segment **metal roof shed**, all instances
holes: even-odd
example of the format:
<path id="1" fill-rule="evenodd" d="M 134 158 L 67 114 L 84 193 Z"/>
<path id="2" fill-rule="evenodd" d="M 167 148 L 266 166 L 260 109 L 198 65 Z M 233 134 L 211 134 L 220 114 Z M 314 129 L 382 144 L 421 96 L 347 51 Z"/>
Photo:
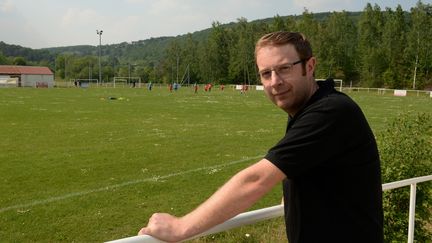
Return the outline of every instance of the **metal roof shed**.
<path id="1" fill-rule="evenodd" d="M 26 66 L 4 65 L 0 65 L 0 80 L 6 80 L 15 78 L 17 80 L 16 87 L 54 87 L 54 78 L 53 73 L 48 67 L 34 66 Z"/>

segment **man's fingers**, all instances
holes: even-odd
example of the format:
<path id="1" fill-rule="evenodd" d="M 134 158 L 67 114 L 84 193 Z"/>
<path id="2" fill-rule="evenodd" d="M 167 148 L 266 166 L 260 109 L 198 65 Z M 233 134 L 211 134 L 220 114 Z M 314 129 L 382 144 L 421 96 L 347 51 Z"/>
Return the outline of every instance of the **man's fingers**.
<path id="1" fill-rule="evenodd" d="M 158 213 L 154 213 L 150 218 L 148 223 L 147 226 L 142 228 L 138 233 L 138 235 L 150 235 L 150 227 L 155 221 L 157 222 L 158 215 L 159 215 Z"/>
<path id="2" fill-rule="evenodd" d="M 138 235 L 148 235 L 149 234 L 148 229 L 149 228 L 145 227 L 141 229 L 138 233 Z"/>
<path id="3" fill-rule="evenodd" d="M 170 242 L 176 242 L 182 240 L 181 232 L 181 228 L 177 218 L 171 215 L 164 213 L 156 213 L 151 216 L 147 225 L 139 230 L 138 235 L 149 235 L 158 239 Z"/>

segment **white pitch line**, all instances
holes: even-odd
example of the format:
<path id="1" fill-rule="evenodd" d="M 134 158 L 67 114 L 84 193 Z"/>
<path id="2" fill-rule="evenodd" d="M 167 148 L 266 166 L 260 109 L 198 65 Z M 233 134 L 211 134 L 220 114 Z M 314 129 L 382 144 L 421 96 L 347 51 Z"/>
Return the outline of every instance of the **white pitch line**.
<path id="1" fill-rule="evenodd" d="M 40 200 L 36 200 L 25 204 L 21 204 L 2 208 L 0 208 L 0 213 L 6 212 L 6 211 L 31 207 L 50 203 L 63 200 L 70 198 L 82 196 L 89 194 L 94 193 L 111 190 L 112 189 L 118 188 L 150 181 L 156 181 L 162 179 L 166 179 L 171 177 L 183 175 L 204 170 L 218 168 L 228 166 L 263 157 L 261 154 L 260 156 L 250 157 L 245 158 L 240 160 L 233 161 L 223 164 L 216 165 L 207 167 L 203 167 L 195 169 L 174 173 L 162 176 L 155 176 L 151 178 L 141 179 L 130 181 L 125 182 L 100 188 L 96 189 L 78 192 L 63 195 Z"/>

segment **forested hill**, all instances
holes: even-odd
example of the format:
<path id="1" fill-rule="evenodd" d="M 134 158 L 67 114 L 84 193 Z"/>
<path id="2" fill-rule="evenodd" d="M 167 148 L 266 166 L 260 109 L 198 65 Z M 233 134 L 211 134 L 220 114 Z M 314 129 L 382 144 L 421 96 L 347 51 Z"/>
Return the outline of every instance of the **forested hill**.
<path id="1" fill-rule="evenodd" d="M 152 61 L 159 60 L 163 57 L 165 50 L 170 42 L 173 40 L 180 40 L 186 38 L 189 34 L 185 34 L 174 37 L 159 37 L 129 42 L 123 42 L 118 44 L 102 45 L 103 56 L 114 56 L 121 60 L 135 60 L 144 58 Z M 82 45 L 59 47 L 54 47 L 39 49 L 33 49 L 12 44 L 8 44 L 0 41 L 0 54 L 13 59 L 16 58 L 28 61 L 27 65 L 37 64 L 40 62 L 52 62 L 58 54 L 67 54 L 83 56 L 92 55 L 98 55 L 98 46 Z M 205 41 L 211 32 L 211 28 L 210 28 L 190 33 L 194 40 L 200 42 Z M 331 14 L 328 12 L 314 14 L 314 19 L 321 21 L 326 19 Z M 268 24 L 274 21 L 274 18 L 269 18 L 251 21 L 251 23 L 264 23 Z M 361 12 L 348 12 L 349 15 L 357 22 Z M 222 24 L 221 27 L 230 28 L 236 26 L 238 23 L 231 22 L 233 23 Z M 289 17 L 299 18 L 301 16 L 283 16 L 282 19 L 286 19 Z"/>
<path id="2" fill-rule="evenodd" d="M 37 62 L 45 60 L 54 60 L 52 53 L 51 54 L 49 50 L 38 49 L 34 49 L 23 47 L 18 45 L 8 44 L 2 41 L 0 41 L 0 64 L 6 64 L 1 62 L 3 61 L 1 60 L 6 61 L 5 57 L 13 58 L 18 57 L 20 57 L 26 60 L 33 62 Z"/>
<path id="3" fill-rule="evenodd" d="M 102 56 L 114 56 L 119 59 L 130 60 L 134 60 L 145 57 L 150 57 L 150 59 L 160 59 L 164 54 L 165 49 L 172 40 L 185 38 L 186 34 L 175 37 L 160 37 L 128 42 L 123 42 L 118 44 L 104 45 L 102 43 Z M 0 57 L 2 53 L 6 57 L 10 58 L 12 62 L 16 57 L 28 61 L 27 65 L 35 65 L 39 62 L 47 61 L 52 62 L 58 54 L 64 54 L 77 55 L 79 56 L 98 55 L 98 46 L 84 45 L 45 48 L 39 49 L 33 49 L 12 44 L 8 44 L 0 40 Z M 210 28 L 192 33 L 193 38 L 199 40 L 204 40 L 210 32 Z"/>

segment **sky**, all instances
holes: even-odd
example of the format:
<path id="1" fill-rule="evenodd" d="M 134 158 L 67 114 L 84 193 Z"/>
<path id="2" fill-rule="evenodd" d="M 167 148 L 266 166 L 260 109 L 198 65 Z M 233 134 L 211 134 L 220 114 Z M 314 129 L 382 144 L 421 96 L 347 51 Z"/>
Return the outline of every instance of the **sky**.
<path id="1" fill-rule="evenodd" d="M 378 4 L 383 11 L 387 6 L 395 10 L 399 3 L 404 11 L 408 11 L 415 6 L 418 0 L 377 0 L 373 1 L 355 0 L 310 0 L 306 1 L 296 0 L 0 0 L 0 41 L 7 43 L 35 49 L 53 47 L 83 45 L 99 45 L 100 36 L 102 45 L 143 40 L 155 37 L 181 35 L 210 28 L 213 22 L 217 21 L 223 24 L 233 22 L 242 17 L 250 21 L 267 18 L 271 18 L 275 16 L 301 15 L 305 8 L 310 12 L 315 13 L 330 11 L 362 11 L 369 1 L 372 5 Z M 96 30 L 103 30 L 102 36 L 98 35 Z M 424 0 L 421 2 L 430 4 L 432 0 Z"/>

